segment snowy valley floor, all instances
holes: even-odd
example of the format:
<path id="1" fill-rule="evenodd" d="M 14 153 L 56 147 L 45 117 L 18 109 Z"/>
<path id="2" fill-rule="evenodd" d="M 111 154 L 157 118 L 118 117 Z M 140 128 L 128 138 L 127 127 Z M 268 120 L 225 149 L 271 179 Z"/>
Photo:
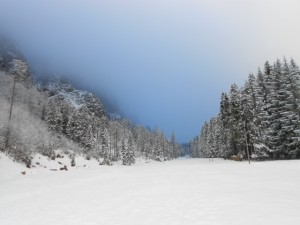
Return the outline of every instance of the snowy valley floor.
<path id="1" fill-rule="evenodd" d="M 221 160 L 216 160 L 212 163 L 202 159 L 179 159 L 172 162 L 140 164 L 131 167 L 121 166 L 100 166 L 69 171 L 45 172 L 39 171 L 35 173 L 26 175 L 5 175 L 4 167 L 0 165 L 2 171 L 0 175 L 0 225 L 53 225 L 102 225 L 163 225 L 192 225 L 196 224 L 203 225 L 207 224 L 218 225 L 249 225 L 292 225 L 300 224 L 300 161 L 285 161 L 257 162 L 250 165 L 245 162 L 237 162 Z"/>

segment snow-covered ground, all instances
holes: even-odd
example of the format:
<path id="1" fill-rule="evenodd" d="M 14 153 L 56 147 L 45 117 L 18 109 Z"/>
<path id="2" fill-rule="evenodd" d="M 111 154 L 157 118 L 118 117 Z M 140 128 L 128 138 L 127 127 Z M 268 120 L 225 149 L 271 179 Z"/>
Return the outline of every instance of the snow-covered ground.
<path id="1" fill-rule="evenodd" d="M 238 162 L 219 160 L 210 163 L 206 160 L 200 159 L 182 159 L 169 162 L 159 163 L 153 162 L 131 166 L 98 166 L 98 165 L 74 168 L 68 171 L 51 171 L 47 168 L 42 169 L 34 168 L 32 173 L 20 174 L 24 167 L 6 160 L 5 156 L 1 154 L 0 167 L 0 224 L 7 225 L 36 225 L 61 225 L 97 225 L 101 224 L 110 225 L 161 225 L 186 225 L 203 225 L 207 224 L 218 225 L 248 225 L 293 225 L 300 224 L 300 161 L 287 161 L 257 162 L 250 165 L 245 162 Z"/>

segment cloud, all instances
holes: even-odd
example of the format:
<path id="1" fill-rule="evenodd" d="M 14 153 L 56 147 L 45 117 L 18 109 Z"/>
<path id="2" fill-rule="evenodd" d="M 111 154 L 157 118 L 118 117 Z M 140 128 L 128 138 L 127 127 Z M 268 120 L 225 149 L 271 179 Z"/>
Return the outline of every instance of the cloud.
<path id="1" fill-rule="evenodd" d="M 1 0 L 0 26 L 3 31 L 9 33 L 21 47 L 33 67 L 68 74 L 72 74 L 77 83 L 82 83 L 87 89 L 100 90 L 118 101 L 122 110 L 134 120 L 153 127 L 161 127 L 169 136 L 174 129 L 180 141 L 187 141 L 199 132 L 202 123 L 218 112 L 220 93 L 227 90 L 232 82 L 242 84 L 250 72 L 256 72 L 258 66 L 263 64 L 266 59 L 272 61 L 279 57 L 293 57 L 300 63 L 300 27 L 298 27 L 300 2 L 295 0 L 260 0 L 187 0 L 183 1 L 177 0 L 112 0 L 108 1 L 100 0 L 79 1 L 71 0 Z"/>

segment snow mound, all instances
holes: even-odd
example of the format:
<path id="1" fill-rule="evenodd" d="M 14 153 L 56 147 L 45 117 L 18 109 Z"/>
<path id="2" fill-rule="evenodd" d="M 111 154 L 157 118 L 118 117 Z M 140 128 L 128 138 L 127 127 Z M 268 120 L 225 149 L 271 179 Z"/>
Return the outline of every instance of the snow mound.
<path id="1" fill-rule="evenodd" d="M 88 159 L 82 155 L 78 155 L 74 156 L 75 165 L 72 166 L 72 158 L 70 153 L 66 154 L 60 150 L 56 150 L 55 153 L 57 157 L 53 160 L 46 156 L 42 155 L 38 153 L 35 154 L 32 159 L 31 168 L 27 168 L 24 164 L 17 162 L 13 161 L 13 159 L 0 151 L 0 180 L 14 179 L 18 177 L 26 176 L 36 174 L 40 174 L 60 172 L 68 171 L 70 172 L 82 169 L 96 168 L 100 167 L 99 165 L 99 161 L 93 158 Z"/>

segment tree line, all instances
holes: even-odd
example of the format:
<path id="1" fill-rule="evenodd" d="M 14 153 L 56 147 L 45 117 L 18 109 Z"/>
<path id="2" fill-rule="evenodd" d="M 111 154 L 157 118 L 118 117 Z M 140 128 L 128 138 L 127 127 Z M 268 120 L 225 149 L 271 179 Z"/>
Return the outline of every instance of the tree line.
<path id="1" fill-rule="evenodd" d="M 259 68 L 256 75 L 250 74 L 244 85 L 240 88 L 235 84 L 231 85 L 229 93 L 222 93 L 221 97 L 219 114 L 203 124 L 200 135 L 196 136 L 190 143 L 190 149 L 192 157 L 221 157 L 228 158 L 235 155 L 245 158 L 249 155 L 252 159 L 287 159 L 300 158 L 300 74 L 299 67 L 292 58 L 289 62 L 284 57 L 283 61 L 278 59 L 275 63 L 271 64 L 267 61 L 264 65 L 263 71 Z"/>

